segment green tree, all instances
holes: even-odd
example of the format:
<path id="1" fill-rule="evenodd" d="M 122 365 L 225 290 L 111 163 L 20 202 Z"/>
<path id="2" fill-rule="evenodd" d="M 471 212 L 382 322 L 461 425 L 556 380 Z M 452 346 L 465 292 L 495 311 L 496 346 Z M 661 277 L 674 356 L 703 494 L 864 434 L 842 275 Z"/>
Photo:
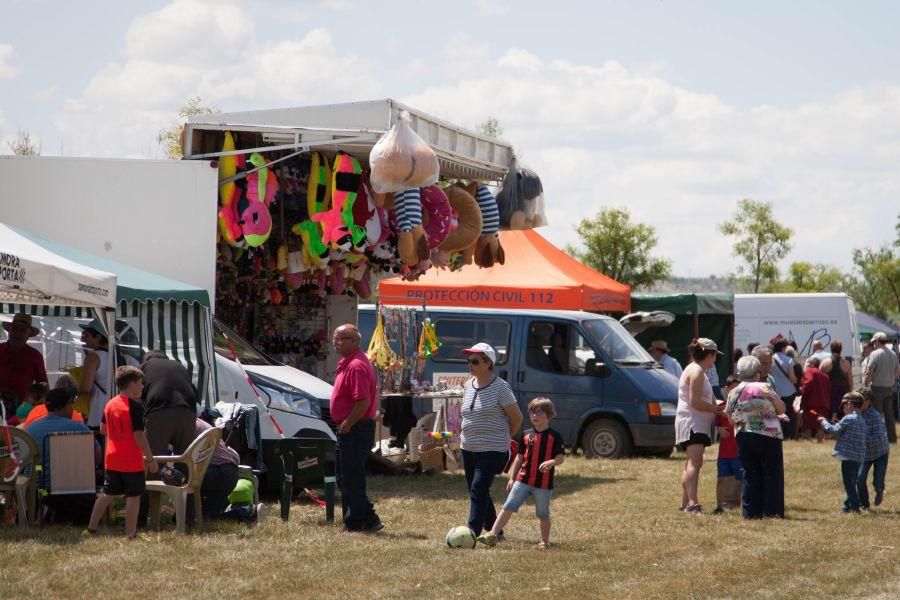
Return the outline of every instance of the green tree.
<path id="1" fill-rule="evenodd" d="M 33 140 L 27 131 L 19 131 L 13 139 L 7 141 L 7 144 L 15 155 L 26 156 L 37 156 L 41 154 L 41 149 L 37 142 Z"/>
<path id="2" fill-rule="evenodd" d="M 813 263 L 802 261 L 792 263 L 789 267 L 786 279 L 773 281 L 765 285 L 763 289 L 768 293 L 820 293 L 845 291 L 847 284 L 847 278 L 840 270 L 833 266 L 821 263 Z"/>
<path id="3" fill-rule="evenodd" d="M 500 138 L 502 135 L 504 130 L 500 124 L 499 120 L 494 117 L 490 116 L 476 128 L 478 133 L 486 137 L 496 139 Z"/>
<path id="4" fill-rule="evenodd" d="M 645 224 L 630 222 L 630 212 L 624 208 L 604 208 L 592 219 L 584 219 L 575 227 L 585 249 L 581 250 L 570 245 L 566 247 L 566 252 L 584 264 L 620 282 L 635 288 L 648 287 L 671 276 L 671 262 L 667 259 L 651 257 L 650 253 L 657 244 L 657 236 L 653 227 Z"/>
<path id="5" fill-rule="evenodd" d="M 203 105 L 203 100 L 200 96 L 189 97 L 186 104 L 179 109 L 178 114 L 178 121 L 171 127 L 160 131 L 157 137 L 157 141 L 163 148 L 168 159 L 179 159 L 183 156 L 182 151 L 181 138 L 183 126 L 187 119 L 194 116 L 213 114 L 221 112 L 218 108 Z"/>
<path id="6" fill-rule="evenodd" d="M 742 198 L 738 205 L 737 211 L 732 219 L 719 225 L 720 231 L 727 236 L 735 238 L 732 255 L 743 260 L 744 264 L 737 266 L 736 277 L 748 282 L 753 292 L 758 293 L 764 283 L 777 280 L 779 275 L 778 262 L 787 255 L 791 248 L 790 241 L 793 231 L 773 218 L 771 203 Z"/>
<path id="7" fill-rule="evenodd" d="M 899 213 L 896 228 L 897 236 L 894 242 L 882 244 L 878 249 L 861 248 L 853 250 L 853 262 L 859 274 L 849 288 L 857 309 L 900 325 L 900 215 Z"/>

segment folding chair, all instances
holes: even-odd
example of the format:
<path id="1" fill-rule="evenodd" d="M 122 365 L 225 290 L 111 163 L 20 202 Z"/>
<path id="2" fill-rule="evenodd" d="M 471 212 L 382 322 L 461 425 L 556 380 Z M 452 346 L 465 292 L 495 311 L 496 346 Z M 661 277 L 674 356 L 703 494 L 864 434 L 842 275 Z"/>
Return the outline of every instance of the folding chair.
<path id="1" fill-rule="evenodd" d="M 35 472 L 40 463 L 40 453 L 35 440 L 26 431 L 13 427 L 2 426 L 0 430 L 0 491 L 14 492 L 16 497 L 18 514 L 18 527 L 30 532 L 30 520 L 34 520 L 36 509 L 36 497 Z"/>
<path id="2" fill-rule="evenodd" d="M 200 490 L 204 476 L 213 454 L 221 438 L 222 430 L 216 427 L 205 431 L 192 442 L 182 455 L 174 456 L 153 456 L 158 463 L 174 464 L 178 463 L 186 465 L 188 470 L 187 480 L 180 486 L 169 485 L 157 480 L 147 481 L 146 485 L 150 500 L 150 523 L 152 528 L 159 529 L 162 493 L 170 496 L 175 504 L 177 530 L 186 533 L 186 516 L 187 496 L 193 494 L 196 520 L 198 524 L 202 524 L 202 516 Z"/>
<path id="3" fill-rule="evenodd" d="M 43 468 L 41 489 L 39 493 L 40 499 L 40 525 L 43 526 L 45 499 L 49 496 L 83 494 L 95 495 L 97 491 L 95 475 L 95 435 L 90 431 L 83 432 L 53 432 L 45 437 L 41 463 Z"/>

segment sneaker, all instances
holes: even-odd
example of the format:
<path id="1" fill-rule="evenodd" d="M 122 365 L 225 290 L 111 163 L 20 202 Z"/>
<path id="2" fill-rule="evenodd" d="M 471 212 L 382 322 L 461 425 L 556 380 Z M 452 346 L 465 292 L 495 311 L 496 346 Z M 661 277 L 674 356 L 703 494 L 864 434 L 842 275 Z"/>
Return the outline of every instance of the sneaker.
<path id="1" fill-rule="evenodd" d="M 723 506 L 717 506 L 714 510 L 712 514 L 717 515 L 719 515 L 724 514 L 725 510 Z"/>
<path id="2" fill-rule="evenodd" d="M 542 541 L 537 544 L 537 548 L 540 550 L 545 550 L 550 548 L 550 544 L 551 543 Z"/>
<path id="3" fill-rule="evenodd" d="M 267 510 L 265 504 L 259 502 L 256 506 L 256 523 L 259 524 L 263 523 L 265 521 L 266 517 Z"/>
<path id="4" fill-rule="evenodd" d="M 690 505 L 684 509 L 684 512 L 696 515 L 697 514 L 702 514 L 702 505 L 698 504 L 693 504 L 695 505 Z"/>
<path id="5" fill-rule="evenodd" d="M 490 532 L 477 536 L 476 541 L 486 545 L 486 546 L 491 547 L 496 546 L 499 540 L 499 536 L 495 535 Z"/>
<path id="6" fill-rule="evenodd" d="M 875 506 L 879 506 L 882 504 L 884 495 L 884 490 L 876 490 L 876 492 L 874 500 L 874 504 Z"/>

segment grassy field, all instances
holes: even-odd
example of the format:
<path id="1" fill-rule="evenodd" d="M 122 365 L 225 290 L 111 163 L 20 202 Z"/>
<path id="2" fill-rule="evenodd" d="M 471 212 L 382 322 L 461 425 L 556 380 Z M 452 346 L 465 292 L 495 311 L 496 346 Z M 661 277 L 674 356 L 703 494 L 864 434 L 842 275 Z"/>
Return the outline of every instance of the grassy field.
<path id="1" fill-rule="evenodd" d="M 146 541 L 126 542 L 118 530 L 83 541 L 76 529 L 52 527 L 27 540 L 6 528 L 0 534 L 0 589 L 4 598 L 66 598 L 123 596 L 176 598 L 329 597 L 367 598 L 522 597 L 526 594 L 558 598 L 900 598 L 900 492 L 891 494 L 900 478 L 896 459 L 889 467 L 885 504 L 868 515 L 838 515 L 843 498 L 838 462 L 830 457 L 832 443 L 793 442 L 785 444 L 787 519 L 746 522 L 737 514 L 693 517 L 679 512 L 681 458 L 596 461 L 570 457 L 558 475 L 554 503 L 553 548 L 537 551 L 537 522 L 529 504 L 507 526 L 507 542 L 494 549 L 450 550 L 442 542 L 449 527 L 466 523 L 467 501 L 462 474 L 370 479 L 370 492 L 387 527 L 377 535 L 341 534 L 338 526 L 325 526 L 323 509 L 307 503 L 294 504 L 288 524 L 274 517 L 258 528 L 219 524 L 182 536 L 168 529 Z M 702 473 L 701 503 L 714 507 L 715 463 L 707 462 Z M 503 502 L 503 480 L 495 484 L 495 500 Z M 715 448 L 708 449 L 707 460 L 715 459 Z"/>

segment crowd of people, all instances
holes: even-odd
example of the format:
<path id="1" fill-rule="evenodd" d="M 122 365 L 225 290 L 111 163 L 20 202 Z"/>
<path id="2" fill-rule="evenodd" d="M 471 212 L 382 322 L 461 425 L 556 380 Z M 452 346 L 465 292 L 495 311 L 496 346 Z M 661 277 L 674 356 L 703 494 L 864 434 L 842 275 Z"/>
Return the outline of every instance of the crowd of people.
<path id="1" fill-rule="evenodd" d="M 732 372 L 721 391 L 710 372 L 722 354 L 712 340 L 700 337 L 689 345 L 690 363 L 679 376 L 675 426 L 677 447 L 687 455 L 681 477 L 682 495 L 681 511 L 696 514 L 704 512 L 697 493 L 705 449 L 718 437 L 716 514 L 740 506 L 745 518 L 784 517 L 784 476 L 783 441 L 811 437 L 822 443 L 828 434 L 837 438 L 833 455 L 841 461 L 841 478 L 847 494 L 841 512 L 857 512 L 870 509 L 867 479 L 873 469 L 874 505 L 879 506 L 884 496 L 889 447 L 897 441 L 895 425 L 897 406 L 894 388 L 900 373 L 897 354 L 890 348 L 886 333 L 878 332 L 865 344 L 861 366 L 863 384 L 854 391 L 852 365 L 843 355 L 842 342 L 832 341 L 827 352 L 819 341 L 801 367 L 797 352 L 786 339 L 778 339 L 771 345 L 750 344 L 747 357 L 739 350 L 735 352 Z M 653 342 L 650 347 L 658 362 L 674 374 L 680 366 L 668 353 L 665 342 Z"/>
<path id="2" fill-rule="evenodd" d="M 145 520 L 148 512 L 145 490 L 145 475 L 154 476 L 158 469 L 156 457 L 182 454 L 195 439 L 212 425 L 197 417 L 199 396 L 186 367 L 155 350 L 145 353 L 142 363 L 128 356 L 110 357 L 107 330 L 97 319 L 81 326 L 84 360 L 80 381 L 67 374 L 59 376 L 50 390 L 42 355 L 26 342 L 40 333 L 29 315 L 21 313 L 2 325 L 9 335 L 7 341 L 0 344 L 0 380 L 7 424 L 20 427 L 33 438 L 40 453 L 45 451 L 45 440 L 49 434 L 67 432 L 93 432 L 95 436 L 94 464 L 103 493 L 97 500 L 93 494 L 47 495 L 41 519 L 45 522 L 66 522 L 88 526 L 86 532 L 91 533 L 115 496 L 126 496 L 126 533 L 134 538 L 139 520 Z M 225 514 L 228 498 L 237 485 L 239 455 L 220 441 L 212 457 L 201 486 L 201 504 L 204 518 L 214 518 Z M 108 372 L 111 360 L 116 360 L 115 383 L 118 393 L 109 393 L 103 374 Z M 43 464 L 38 484 L 43 489 L 49 489 L 49 464 Z M 75 408 L 80 398 L 88 409 L 84 415 Z"/>
<path id="3" fill-rule="evenodd" d="M 769 345 L 751 344 L 745 357 L 740 350 L 733 355 L 732 372 L 721 387 L 715 364 L 724 356 L 712 339 L 698 338 L 689 345 L 690 363 L 683 368 L 670 354 L 666 342 L 654 340 L 649 349 L 654 358 L 679 381 L 674 432 L 676 447 L 687 455 L 681 477 L 681 511 L 702 514 L 698 491 L 705 449 L 718 438 L 716 513 L 741 506 L 745 518 L 784 517 L 784 441 L 809 436 L 823 442 L 826 434 L 837 437 L 834 454 L 840 461 L 846 496 L 841 511 L 854 513 L 870 507 L 867 479 L 873 473 L 875 507 L 883 501 L 890 444 L 896 443 L 894 388 L 900 367 L 884 333 L 876 333 L 866 347 L 862 364 L 863 385 L 853 392 L 853 373 L 839 341 L 832 342 L 827 352 L 819 343 L 802 365 L 795 349 L 784 339 Z M 94 459 L 102 486 L 101 495 L 50 497 L 46 505 L 57 520 L 87 523 L 86 535 L 92 535 L 114 496 L 126 496 L 126 535 L 134 537 L 147 509 L 141 507 L 147 477 L 156 475 L 158 455 L 180 454 L 211 425 L 197 417 L 198 394 L 185 367 L 156 351 L 147 352 L 139 366 L 110 356 L 106 329 L 96 320 L 81 327 L 86 357 L 81 383 L 63 374 L 50 390 L 42 356 L 26 342 L 38 333 L 27 314 L 18 314 L 4 326 L 9 340 L 0 345 L 0 381 L 8 422 L 22 426 L 41 447 L 46 436 L 54 432 L 93 431 L 96 435 Z M 520 432 L 524 418 L 510 384 L 493 372 L 498 353 L 487 343 L 478 343 L 465 350 L 470 377 L 463 386 L 460 445 L 469 503 L 468 526 L 480 542 L 491 547 L 504 539 L 503 527 L 529 497 L 534 499 L 542 549 L 549 547 L 554 471 L 565 459 L 561 435 L 549 426 L 557 411 L 549 398 L 533 398 L 527 410 L 531 428 Z M 331 343 L 340 356 L 329 409 L 337 429 L 336 459 L 344 532 L 379 532 L 384 526 L 366 489 L 366 466 L 374 440 L 378 400 L 376 371 L 360 347 L 361 334 L 354 324 L 336 327 Z M 204 519 L 223 515 L 230 496 L 238 492 L 238 454 L 220 441 L 205 476 L 201 492 Z M 492 483 L 500 473 L 509 473 L 506 499 L 498 515 L 491 494 Z M 100 374 L 107 372 L 110 360 L 116 360 L 116 396 L 106 392 Z M 86 399 L 87 415 L 74 410 L 79 395 Z"/>

